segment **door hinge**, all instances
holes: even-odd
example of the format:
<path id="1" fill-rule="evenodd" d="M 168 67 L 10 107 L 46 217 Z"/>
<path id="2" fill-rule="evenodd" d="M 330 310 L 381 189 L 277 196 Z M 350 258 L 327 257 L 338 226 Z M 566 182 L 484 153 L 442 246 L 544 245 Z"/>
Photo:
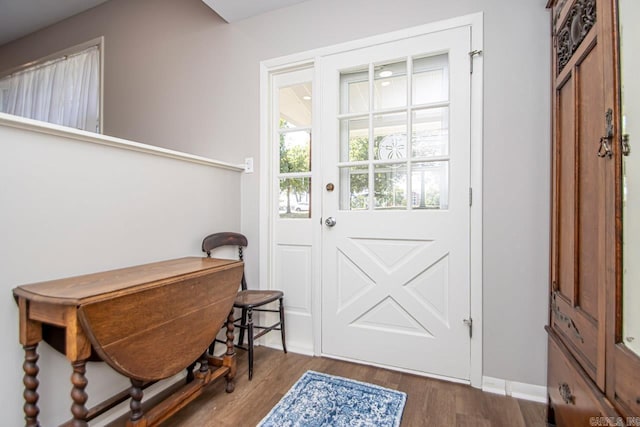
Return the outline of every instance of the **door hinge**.
<path id="1" fill-rule="evenodd" d="M 473 65 L 474 61 L 473 60 L 475 56 L 480 55 L 481 55 L 483 51 L 481 50 L 474 50 L 467 53 L 469 54 L 470 62 L 470 72 L 472 75 L 473 71 Z"/>
<path id="2" fill-rule="evenodd" d="M 624 134 L 621 139 L 622 147 L 622 154 L 625 156 L 629 156 L 631 152 L 631 149 L 629 141 L 629 136 L 628 134 Z"/>
<path id="3" fill-rule="evenodd" d="M 473 198 L 473 192 L 471 186 L 469 189 L 469 206 L 472 206 Z"/>
<path id="4" fill-rule="evenodd" d="M 469 337 L 472 338 L 473 324 L 472 318 L 468 318 L 470 319 L 465 319 L 464 318 L 463 323 L 468 326 L 469 330 Z"/>

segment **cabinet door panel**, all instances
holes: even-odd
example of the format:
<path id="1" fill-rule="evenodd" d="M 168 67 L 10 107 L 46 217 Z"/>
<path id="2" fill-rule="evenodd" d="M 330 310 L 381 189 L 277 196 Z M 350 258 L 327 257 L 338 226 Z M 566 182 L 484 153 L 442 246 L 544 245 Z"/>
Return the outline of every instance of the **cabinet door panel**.
<path id="1" fill-rule="evenodd" d="M 595 2 L 591 0 L 575 0 L 562 7 L 554 28 L 556 43 L 554 85 L 555 89 L 554 150 L 554 213 L 552 273 L 553 287 L 551 325 L 591 378 L 600 388 L 604 390 L 604 341 L 606 245 L 606 170 L 609 159 L 598 157 L 600 138 L 605 132 L 605 100 L 603 61 L 603 47 L 600 41 L 600 30 L 595 14 L 587 16 Z"/>
<path id="2" fill-rule="evenodd" d="M 560 292 L 569 302 L 574 303 L 575 237 L 575 180 L 576 174 L 575 135 L 575 119 L 574 115 L 575 95 L 574 82 L 570 74 L 567 79 L 557 90 L 558 115 L 557 135 L 558 191 L 557 204 L 559 225 L 557 238 L 558 244 L 557 264 L 559 277 L 557 283 Z"/>
<path id="3" fill-rule="evenodd" d="M 575 303 L 580 307 L 583 313 L 588 315 L 596 322 L 600 319 L 599 310 L 599 291 L 604 285 L 604 273 L 605 209 L 606 205 L 604 167 L 609 159 L 598 157 L 599 142 L 605 131 L 605 114 L 601 49 L 597 42 L 585 54 L 582 61 L 576 64 L 578 101 L 576 111 L 578 123 L 578 184 L 576 191 L 579 200 L 578 211 L 578 239 L 579 243 L 578 258 L 578 281 L 577 285 L 578 299 Z"/>

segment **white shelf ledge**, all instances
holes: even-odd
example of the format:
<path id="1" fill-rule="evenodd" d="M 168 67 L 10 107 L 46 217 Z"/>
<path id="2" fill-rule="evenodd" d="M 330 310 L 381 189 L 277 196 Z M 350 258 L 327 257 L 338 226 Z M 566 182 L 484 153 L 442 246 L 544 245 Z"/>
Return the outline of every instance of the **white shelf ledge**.
<path id="1" fill-rule="evenodd" d="M 90 143 L 109 146 L 127 150 L 145 153 L 213 167 L 235 171 L 239 172 L 244 171 L 244 165 L 238 165 L 181 152 L 118 138 L 71 128 L 3 113 L 0 113 L 0 125 L 10 127 L 28 130 L 32 131 Z"/>

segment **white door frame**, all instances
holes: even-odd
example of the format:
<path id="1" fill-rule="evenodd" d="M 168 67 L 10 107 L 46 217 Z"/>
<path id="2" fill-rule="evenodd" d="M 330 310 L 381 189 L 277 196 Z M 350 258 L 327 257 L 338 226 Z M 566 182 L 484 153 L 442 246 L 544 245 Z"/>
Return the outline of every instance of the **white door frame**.
<path id="1" fill-rule="evenodd" d="M 260 267 L 260 282 L 264 288 L 269 288 L 272 275 L 270 268 L 271 227 L 272 221 L 270 207 L 272 197 L 270 176 L 274 171 L 270 170 L 271 161 L 270 138 L 270 109 L 271 77 L 273 73 L 305 66 L 316 67 L 319 57 L 459 27 L 471 27 L 471 51 L 483 51 L 483 12 L 472 14 L 436 22 L 327 47 L 260 62 L 260 166 Z M 481 389 L 483 369 L 482 349 L 483 331 L 482 300 L 482 225 L 483 111 L 482 107 L 483 89 L 483 55 L 469 56 L 473 64 L 473 72 L 471 76 L 471 154 L 470 171 L 473 200 L 470 215 L 470 311 L 473 322 L 473 336 L 471 340 L 470 361 L 471 368 L 470 385 Z M 321 355 L 321 278 L 322 272 L 321 259 L 322 227 L 319 223 L 313 235 L 314 285 L 312 292 L 313 330 L 314 355 Z M 320 114 L 322 102 L 317 89 L 318 73 L 314 71 L 313 91 L 313 134 L 316 147 L 322 143 Z M 317 180 L 313 186 L 319 191 L 322 183 Z M 321 165 L 315 164 L 315 171 L 321 171 Z"/>

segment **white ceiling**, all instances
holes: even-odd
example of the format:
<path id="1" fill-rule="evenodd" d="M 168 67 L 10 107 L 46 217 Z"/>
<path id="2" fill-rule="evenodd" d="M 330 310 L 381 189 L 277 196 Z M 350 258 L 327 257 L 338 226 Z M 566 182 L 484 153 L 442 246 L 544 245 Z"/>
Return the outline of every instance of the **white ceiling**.
<path id="1" fill-rule="evenodd" d="M 4 44 L 41 29 L 101 4 L 108 0 L 0 0 L 0 45 Z M 227 22 L 232 22 L 305 1 L 307 0 L 201 0 Z"/>
<path id="2" fill-rule="evenodd" d="M 89 9 L 107 1 L 105 0 L 0 0 L 0 45 L 16 39 Z"/>
<path id="3" fill-rule="evenodd" d="M 229 23 L 270 11 L 306 1 L 307 0 L 201 0 L 218 14 L 222 18 Z"/>

